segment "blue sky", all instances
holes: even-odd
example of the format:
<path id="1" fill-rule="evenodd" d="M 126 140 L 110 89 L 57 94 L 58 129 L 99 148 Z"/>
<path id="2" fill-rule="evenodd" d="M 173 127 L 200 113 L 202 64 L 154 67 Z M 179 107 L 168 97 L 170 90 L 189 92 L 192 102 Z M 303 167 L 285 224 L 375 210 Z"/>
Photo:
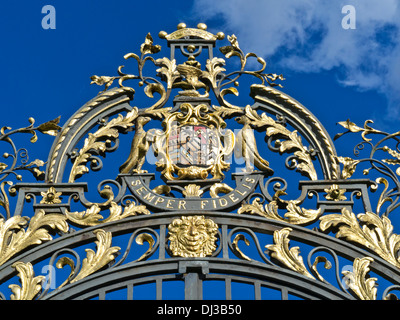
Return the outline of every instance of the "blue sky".
<path id="1" fill-rule="evenodd" d="M 396 132 L 400 124 L 398 78 L 400 43 L 399 25 L 400 9 L 397 1 L 355 1 L 264 1 L 169 1 L 61 1 L 45 1 L 6 2 L 2 7 L 0 22 L 1 45 L 0 58 L 0 86 L 2 94 L 1 109 L 8 111 L 2 113 L 2 124 L 14 127 L 25 125 L 28 117 L 32 116 L 40 122 L 62 115 L 61 124 L 82 105 L 98 93 L 98 87 L 90 84 L 90 76 L 94 74 L 115 75 L 117 66 L 124 64 L 123 55 L 129 52 L 137 52 L 147 33 L 151 32 L 158 43 L 163 44 L 156 34 L 162 30 L 172 32 L 180 21 L 194 27 L 200 22 L 206 22 L 210 30 L 237 34 L 242 50 L 256 53 L 267 61 L 267 72 L 283 73 L 286 79 L 283 90 L 303 104 L 317 116 L 332 136 L 341 129 L 335 123 L 349 118 L 360 125 L 367 119 L 372 119 L 380 129 Z M 350 3 L 356 7 L 357 26 L 355 30 L 344 30 L 341 26 L 342 6 Z M 42 17 L 41 8 L 47 4 L 53 5 L 56 10 L 56 30 L 44 30 L 41 25 Z"/>
<path id="2" fill-rule="evenodd" d="M 237 35 L 241 49 L 245 52 L 254 52 L 265 59 L 268 64 L 266 72 L 283 74 L 285 78 L 282 90 L 300 102 L 316 115 L 332 137 L 343 129 L 335 123 L 349 119 L 361 126 L 368 118 L 375 122 L 375 127 L 384 131 L 393 132 L 400 130 L 400 6 L 399 0 L 308 0 L 288 1 L 264 0 L 130 1 L 126 0 L 104 1 L 63 1 L 59 0 L 39 1 L 3 2 L 0 16 L 0 61 L 1 125 L 16 128 L 29 125 L 28 118 L 33 116 L 38 124 L 61 116 L 61 125 L 79 108 L 97 94 L 101 88 L 90 84 L 90 75 L 117 75 L 117 67 L 128 63 L 122 57 L 128 52 L 137 52 L 147 33 L 152 34 L 156 44 L 166 45 L 157 35 L 161 29 L 171 33 L 181 21 L 194 28 L 199 22 L 206 22 L 210 31 Z M 56 10 L 56 30 L 43 30 L 41 23 L 44 16 L 41 12 L 43 5 L 53 5 Z M 356 29 L 346 30 L 342 28 L 342 7 L 349 4 L 356 8 Z M 44 144 L 44 148 L 35 151 L 42 160 L 46 160 L 53 137 L 39 135 L 38 147 Z M 341 155 L 352 150 L 342 138 L 336 142 L 337 152 Z M 24 146 L 33 151 L 28 137 Z M 244 103 L 251 103 L 250 97 L 242 96 Z"/>

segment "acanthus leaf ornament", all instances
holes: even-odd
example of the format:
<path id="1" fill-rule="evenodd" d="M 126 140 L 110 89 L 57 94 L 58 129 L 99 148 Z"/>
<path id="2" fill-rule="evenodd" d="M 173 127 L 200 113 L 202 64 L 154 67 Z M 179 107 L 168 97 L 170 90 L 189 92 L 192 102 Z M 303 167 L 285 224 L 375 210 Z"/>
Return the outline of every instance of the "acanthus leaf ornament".
<path id="1" fill-rule="evenodd" d="M 93 134 L 89 133 L 89 136 L 85 140 L 84 146 L 78 153 L 76 158 L 75 158 L 69 179 L 69 182 L 74 182 L 76 178 L 90 171 L 86 166 L 86 163 L 89 161 L 92 154 L 100 153 L 106 151 L 106 143 L 110 143 L 112 139 L 116 139 L 119 135 L 118 129 L 122 128 L 125 129 L 130 126 L 132 126 L 134 121 L 138 117 L 138 112 L 137 108 L 133 108 L 125 117 L 118 115 L 118 117 L 112 120 Z M 109 140 L 104 141 L 105 138 L 108 138 Z"/>
<path id="2" fill-rule="evenodd" d="M 335 237 L 344 239 L 358 244 L 372 251 L 390 263 L 400 268 L 400 262 L 398 255 L 400 248 L 400 235 L 394 234 L 393 231 L 393 227 L 389 219 L 385 216 L 380 217 L 374 213 L 368 212 L 362 214 L 356 215 L 347 209 L 343 207 L 341 214 L 332 214 L 324 216 L 320 218 L 320 230 L 325 231 L 337 226 L 338 230 Z"/>
<path id="3" fill-rule="evenodd" d="M 9 286 L 13 293 L 10 298 L 13 300 L 33 300 L 42 289 L 42 283 L 46 278 L 43 276 L 34 276 L 33 268 L 31 263 L 16 262 L 11 266 L 18 271 L 20 279 L 21 286 L 13 284 Z"/>
<path id="4" fill-rule="evenodd" d="M 286 205 L 286 212 L 283 217 L 278 213 L 279 206 L 276 199 L 264 205 L 261 203 L 259 198 L 255 198 L 249 205 L 245 203 L 239 208 L 238 213 L 239 214 L 247 213 L 254 214 L 270 219 L 287 222 L 292 224 L 299 225 L 306 225 L 315 221 L 320 217 L 321 213 L 321 209 L 313 210 L 315 209 L 306 209 L 302 208 L 297 205 L 296 201 L 291 200 L 290 199 Z"/>
<path id="5" fill-rule="evenodd" d="M 304 264 L 303 259 L 300 253 L 299 247 L 295 247 L 289 248 L 289 241 L 288 237 L 292 229 L 290 228 L 282 228 L 284 229 L 274 231 L 273 237 L 274 241 L 274 245 L 267 245 L 266 247 L 270 252 L 270 256 L 276 259 L 280 262 L 286 267 L 307 277 L 312 279 L 316 279 L 312 275 L 307 269 Z"/>
<path id="6" fill-rule="evenodd" d="M 82 262 L 82 267 L 78 274 L 73 278 L 72 277 L 71 283 L 77 282 L 82 279 L 99 270 L 114 260 L 118 253 L 121 247 L 111 247 L 112 236 L 110 232 L 106 232 L 102 229 L 98 229 L 94 231 L 97 238 L 96 244 L 97 248 L 96 252 L 91 249 L 86 249 L 87 256 Z"/>
<path id="7" fill-rule="evenodd" d="M 44 210 L 40 209 L 30 220 L 28 217 L 14 216 L 5 221 L 4 219 L 0 219 L 0 265 L 4 263 L 12 257 L 27 248 L 33 245 L 39 245 L 45 241 L 49 241 L 53 239 L 46 227 L 61 231 L 65 233 L 69 230 L 69 226 L 66 221 L 66 217 L 59 214 L 45 214 Z M 28 223 L 28 226 L 26 230 L 24 228 Z"/>
<path id="8" fill-rule="evenodd" d="M 81 212 L 72 212 L 66 211 L 66 216 L 68 220 L 77 225 L 84 226 L 94 226 L 106 223 L 108 222 L 120 220 L 130 216 L 134 216 L 144 214 L 150 214 L 149 210 L 143 205 L 136 205 L 133 201 L 124 208 L 111 201 L 109 207 L 110 215 L 106 218 L 99 214 L 102 210 L 98 204 L 94 204 L 86 210 Z"/>
<path id="9" fill-rule="evenodd" d="M 368 256 L 363 258 L 355 258 L 353 265 L 353 271 L 349 271 L 347 270 L 343 271 L 346 283 L 352 292 L 361 300 L 376 300 L 377 294 L 377 289 L 376 284 L 377 278 L 368 277 L 367 273 L 370 271 L 370 265 L 374 260 Z"/>
<path id="10" fill-rule="evenodd" d="M 283 141 L 280 140 L 276 142 L 280 153 L 289 152 L 294 152 L 294 156 L 299 161 L 296 165 L 297 170 L 312 180 L 316 180 L 317 176 L 312 159 L 312 152 L 303 145 L 301 137 L 297 133 L 297 131 L 290 131 L 284 126 L 265 114 L 258 115 L 256 111 L 249 106 L 245 106 L 245 115 L 251 122 L 252 127 L 258 129 L 262 129 L 266 128 L 266 135 L 269 137 L 283 137 L 287 140 Z"/>

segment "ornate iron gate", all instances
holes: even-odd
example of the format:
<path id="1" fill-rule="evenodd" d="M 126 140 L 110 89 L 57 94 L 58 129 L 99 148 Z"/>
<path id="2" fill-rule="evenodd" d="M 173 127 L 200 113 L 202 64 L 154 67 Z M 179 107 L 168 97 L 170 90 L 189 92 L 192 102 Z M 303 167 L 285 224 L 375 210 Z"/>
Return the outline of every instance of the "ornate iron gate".
<path id="1" fill-rule="evenodd" d="M 0 163 L 1 184 L 0 259 L 1 298 L 21 300 L 42 299 L 130 299 L 144 298 L 163 299 L 173 297 L 189 299 L 216 298 L 234 299 L 239 293 L 241 298 L 264 299 L 397 299 L 396 292 L 400 278 L 400 236 L 393 232 L 391 217 L 399 205 L 399 133 L 389 134 L 372 128 L 368 120 L 362 128 L 348 120 L 340 123 L 347 131 L 336 135 L 335 140 L 346 133 L 361 133 L 362 142 L 355 147 L 356 156 L 367 146 L 372 150 L 366 158 L 339 157 L 328 134 L 315 116 L 298 102 L 276 88 L 283 75 L 265 74 L 266 62 L 252 53 L 244 54 L 235 35 L 227 36 L 228 44 L 219 48 L 221 55 L 214 52 L 215 45 L 226 38 L 223 33 L 212 34 L 203 23 L 192 29 L 181 23 L 175 32 L 158 34 L 170 48 L 170 57 L 158 57 L 161 48 L 148 33 L 139 54 L 129 53 L 123 58 L 137 61 L 138 73 L 127 73 L 121 65 L 116 76 L 92 76 L 92 83 L 105 86 L 104 90 L 78 110 L 61 128 L 58 119 L 36 126 L 31 118 L 29 127 L 13 130 L 3 126 L 0 140 L 11 147 L 12 153 L 3 154 L 11 163 Z M 18 149 L 11 138 L 16 133 L 32 133 L 31 143 L 37 141 L 37 132 L 56 136 L 46 164 L 39 159 L 29 163 L 25 149 Z M 239 95 L 250 89 L 251 104 L 241 105 L 227 97 Z M 22 180 L 19 170 L 29 171 L 38 179 L 34 184 L 10 179 Z M 128 80 L 144 88 L 139 107 L 132 105 L 140 90 L 127 86 Z M 375 145 L 370 135 L 380 137 Z M 98 171 L 107 179 L 98 181 Z M 358 173 L 365 174 L 360 178 L 353 178 Z"/>

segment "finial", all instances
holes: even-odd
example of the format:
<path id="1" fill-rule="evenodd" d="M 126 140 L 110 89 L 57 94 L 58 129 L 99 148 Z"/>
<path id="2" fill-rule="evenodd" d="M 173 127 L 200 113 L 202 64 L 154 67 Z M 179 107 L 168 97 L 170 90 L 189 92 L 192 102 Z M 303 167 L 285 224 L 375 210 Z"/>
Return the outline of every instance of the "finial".
<path id="1" fill-rule="evenodd" d="M 207 31 L 208 26 L 204 23 L 199 23 L 196 28 L 188 28 L 185 23 L 182 22 L 177 25 L 177 30 L 169 34 L 164 31 L 159 31 L 159 36 L 161 39 L 174 40 L 181 39 L 187 37 L 192 37 L 207 40 L 222 40 L 225 38 L 225 34 L 223 32 L 219 32 L 215 35 Z"/>

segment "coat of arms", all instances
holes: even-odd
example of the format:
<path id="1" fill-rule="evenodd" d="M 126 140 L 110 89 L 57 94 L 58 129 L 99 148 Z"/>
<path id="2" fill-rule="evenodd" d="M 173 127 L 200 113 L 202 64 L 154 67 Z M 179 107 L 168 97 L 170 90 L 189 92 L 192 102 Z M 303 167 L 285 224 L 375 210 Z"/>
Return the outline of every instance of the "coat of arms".
<path id="1" fill-rule="evenodd" d="M 199 104 L 194 106 L 190 103 L 183 103 L 180 107 L 181 110 L 170 114 L 163 123 L 166 131 L 158 130 L 149 130 L 149 134 L 153 137 L 153 147 L 158 159 L 156 164 L 158 168 L 162 169 L 163 176 L 168 180 L 187 180 L 206 179 L 211 175 L 215 179 L 222 179 L 224 175 L 221 171 L 228 170 L 229 164 L 224 160 L 233 152 L 235 136 L 231 130 L 224 130 L 225 122 L 217 115 L 213 113 L 206 113 L 209 107 L 205 104 Z"/>

